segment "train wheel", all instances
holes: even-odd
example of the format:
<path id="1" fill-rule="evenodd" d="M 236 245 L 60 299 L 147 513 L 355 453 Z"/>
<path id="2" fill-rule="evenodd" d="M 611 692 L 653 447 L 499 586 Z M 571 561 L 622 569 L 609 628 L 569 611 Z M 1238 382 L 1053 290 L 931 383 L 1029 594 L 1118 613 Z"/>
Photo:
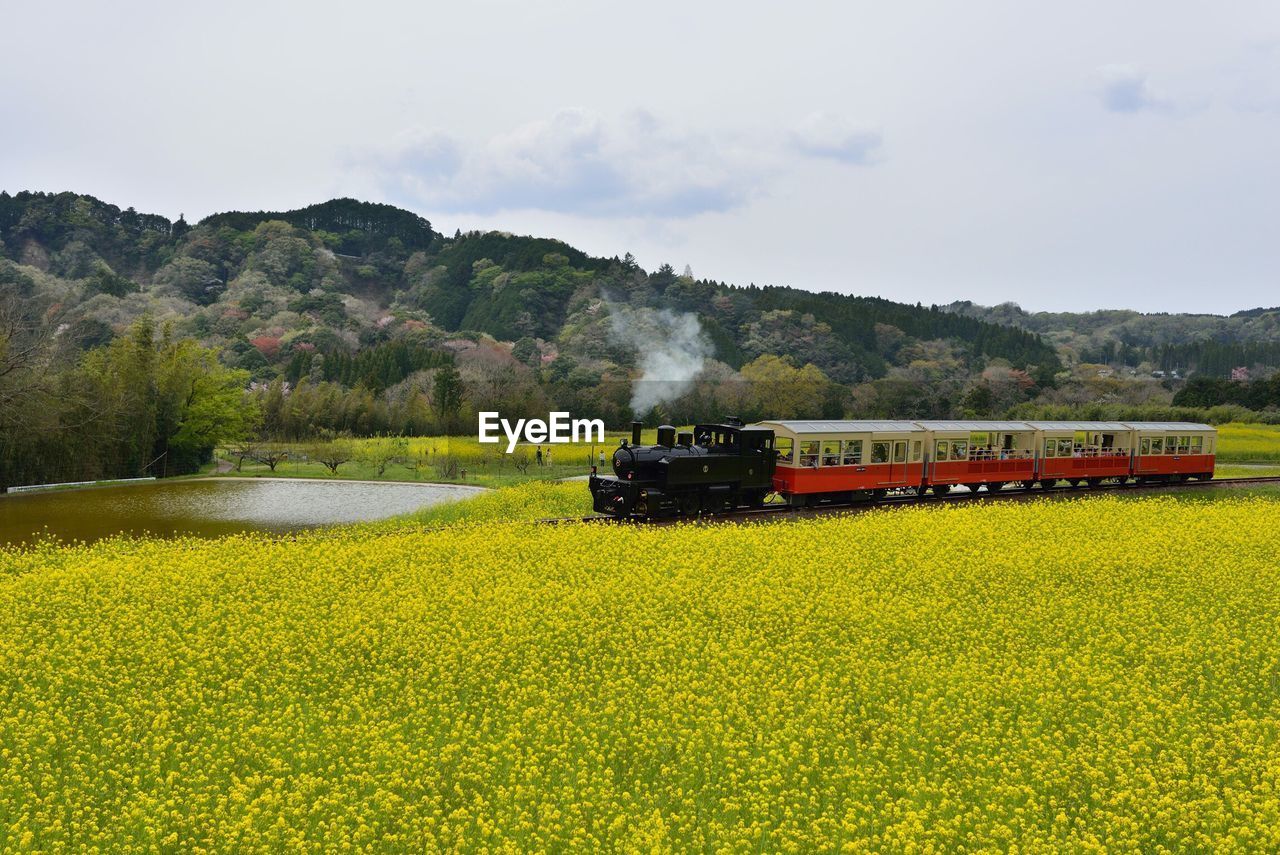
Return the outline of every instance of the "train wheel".
<path id="1" fill-rule="evenodd" d="M 1069 481 L 1071 488 L 1079 488 L 1082 482 L 1082 479 L 1072 479 Z"/>
<path id="2" fill-rule="evenodd" d="M 971 495 L 976 495 L 981 484 L 966 484 L 964 485 L 969 491 Z"/>
<path id="3" fill-rule="evenodd" d="M 1033 487 L 1036 482 L 1029 479 L 1021 482 L 1021 488 L 1026 491 L 1030 491 Z"/>
<path id="4" fill-rule="evenodd" d="M 1115 479 L 1116 484 L 1119 486 L 1124 486 L 1128 483 L 1129 479 L 1127 476 L 1120 476 Z"/>
<path id="5" fill-rule="evenodd" d="M 872 491 L 872 502 L 878 502 L 884 500 L 888 491 L 884 488 L 879 488 Z"/>
<path id="6" fill-rule="evenodd" d="M 938 497 L 946 496 L 951 490 L 951 485 L 945 484 L 936 484 L 931 487 L 932 494 Z"/>
<path id="7" fill-rule="evenodd" d="M 1038 482 L 1042 490 L 1048 490 L 1054 487 L 1056 483 L 1056 480 L 1051 480 L 1045 479 Z"/>
<path id="8" fill-rule="evenodd" d="M 1092 489 L 1096 489 L 1097 487 L 1101 486 L 1103 479 L 1095 477 L 1087 480 L 1088 487 Z"/>
<path id="9" fill-rule="evenodd" d="M 987 489 L 989 493 L 993 493 L 1000 492 L 1006 484 L 1003 482 L 992 482 L 987 484 Z"/>
<path id="10" fill-rule="evenodd" d="M 690 517 L 698 517 L 700 510 L 700 504 L 699 497 L 695 494 L 690 493 L 682 497 L 680 501 L 680 509 L 683 516 Z"/>

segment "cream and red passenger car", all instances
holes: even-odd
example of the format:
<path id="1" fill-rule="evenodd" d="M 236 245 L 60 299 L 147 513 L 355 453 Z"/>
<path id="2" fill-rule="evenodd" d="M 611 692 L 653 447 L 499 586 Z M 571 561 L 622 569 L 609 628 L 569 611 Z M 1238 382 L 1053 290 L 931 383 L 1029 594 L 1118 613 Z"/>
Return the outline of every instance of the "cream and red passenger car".
<path id="1" fill-rule="evenodd" d="M 1032 421 L 1027 423 L 1036 430 L 1036 446 L 1039 458 L 1036 478 L 1047 488 L 1060 480 L 1077 485 L 1083 481 L 1095 487 L 1107 478 L 1119 479 L 1131 476 L 1131 462 L 1134 432 L 1128 424 L 1117 422 Z"/>
<path id="2" fill-rule="evenodd" d="M 1182 423 L 842 420 L 838 421 L 764 421 L 756 426 L 773 430 L 778 457 L 773 480 L 774 490 L 793 504 L 881 496 L 890 490 L 905 489 L 943 493 L 958 485 L 991 491 L 1012 484 L 1028 489 L 1037 483 L 1046 488 L 1061 482 L 1097 486 L 1105 481 L 1171 481 L 1213 477 L 1216 429 L 1204 424 Z"/>
<path id="3" fill-rule="evenodd" d="M 926 474 L 927 485 L 937 494 L 946 493 L 952 486 L 965 485 L 973 490 L 985 485 L 988 490 L 996 490 L 1011 482 L 1029 484 L 1035 477 L 1034 431 L 1027 423 L 999 421 L 922 421 L 916 423 L 929 432 L 929 456 Z"/>
<path id="4" fill-rule="evenodd" d="M 890 489 L 919 486 L 924 478 L 924 453 L 928 432 L 913 421 L 840 420 L 836 421 L 763 421 L 756 426 L 774 431 L 777 460 L 774 476 L 774 491 L 802 505 L 807 497 L 849 499 L 859 494 L 882 495 Z"/>

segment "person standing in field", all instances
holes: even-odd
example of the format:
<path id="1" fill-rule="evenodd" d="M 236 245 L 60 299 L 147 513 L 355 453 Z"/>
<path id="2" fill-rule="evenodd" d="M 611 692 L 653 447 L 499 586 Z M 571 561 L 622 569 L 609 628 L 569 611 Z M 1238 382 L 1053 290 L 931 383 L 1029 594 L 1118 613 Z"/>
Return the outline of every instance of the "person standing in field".
<path id="1" fill-rule="evenodd" d="M 543 466 L 543 452 L 540 446 L 538 446 L 536 451 L 535 458 L 536 463 L 539 467 Z"/>

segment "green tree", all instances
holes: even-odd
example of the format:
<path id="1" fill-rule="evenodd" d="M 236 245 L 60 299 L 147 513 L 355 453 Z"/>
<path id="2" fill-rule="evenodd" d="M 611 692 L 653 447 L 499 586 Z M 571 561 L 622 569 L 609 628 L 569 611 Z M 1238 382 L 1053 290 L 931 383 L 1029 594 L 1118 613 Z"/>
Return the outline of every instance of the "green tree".
<path id="1" fill-rule="evenodd" d="M 829 392 L 830 381 L 815 365 L 807 364 L 802 368 L 796 368 L 789 358 L 766 354 L 743 366 L 740 373 L 748 383 L 758 413 L 777 419 L 816 418 L 822 415 Z"/>
<path id="2" fill-rule="evenodd" d="M 454 428 L 465 397 L 465 388 L 460 374 L 454 365 L 446 364 L 437 370 L 433 381 L 432 392 L 433 408 L 444 432 L 451 433 Z"/>

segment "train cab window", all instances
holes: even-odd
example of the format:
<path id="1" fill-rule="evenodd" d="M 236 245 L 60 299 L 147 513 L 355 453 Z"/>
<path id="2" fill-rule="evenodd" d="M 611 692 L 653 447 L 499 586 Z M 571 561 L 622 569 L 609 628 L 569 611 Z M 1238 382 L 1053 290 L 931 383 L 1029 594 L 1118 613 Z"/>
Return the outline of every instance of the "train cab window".
<path id="1" fill-rule="evenodd" d="M 822 442 L 822 466 L 839 466 L 841 459 L 841 440 L 827 440 Z"/>
<path id="2" fill-rule="evenodd" d="M 964 441 L 951 441 L 951 459 L 955 461 L 962 461 L 968 459 L 968 443 Z"/>
<path id="3" fill-rule="evenodd" d="M 862 461 L 863 440 L 848 440 L 844 442 L 843 451 L 843 465 L 860 465 Z"/>
<path id="4" fill-rule="evenodd" d="M 778 437 L 776 441 L 776 447 L 778 451 L 778 463 L 785 465 L 792 465 L 794 462 L 793 453 L 794 449 L 793 444 L 794 440 L 790 437 Z"/>
<path id="5" fill-rule="evenodd" d="M 1162 454 L 1164 447 L 1164 441 L 1162 437 L 1150 437 L 1151 445 L 1151 454 Z"/>
<path id="6" fill-rule="evenodd" d="M 890 443 L 886 442 L 873 442 L 871 445 L 871 463 L 876 464 L 888 463 L 890 459 Z"/>
<path id="7" fill-rule="evenodd" d="M 1043 456 L 1049 458 L 1056 457 L 1057 445 L 1057 441 L 1054 439 L 1046 439 L 1044 445 Z"/>
<path id="8" fill-rule="evenodd" d="M 893 462 L 898 463 L 906 462 L 907 450 L 907 444 L 904 440 L 894 443 L 894 451 Z"/>
<path id="9" fill-rule="evenodd" d="M 1140 455 L 1149 455 L 1151 452 L 1151 438 L 1145 437 L 1140 440 Z"/>
<path id="10" fill-rule="evenodd" d="M 912 445 L 911 462 L 919 462 L 922 455 L 922 441 L 913 441 Z"/>
<path id="11" fill-rule="evenodd" d="M 944 462 L 948 460 L 949 446 L 949 442 L 945 440 L 937 440 L 935 448 L 935 461 L 940 461 Z"/>
<path id="12" fill-rule="evenodd" d="M 800 443 L 800 466 L 805 467 L 816 467 L 818 463 L 819 442 L 816 440 L 807 440 Z"/>

